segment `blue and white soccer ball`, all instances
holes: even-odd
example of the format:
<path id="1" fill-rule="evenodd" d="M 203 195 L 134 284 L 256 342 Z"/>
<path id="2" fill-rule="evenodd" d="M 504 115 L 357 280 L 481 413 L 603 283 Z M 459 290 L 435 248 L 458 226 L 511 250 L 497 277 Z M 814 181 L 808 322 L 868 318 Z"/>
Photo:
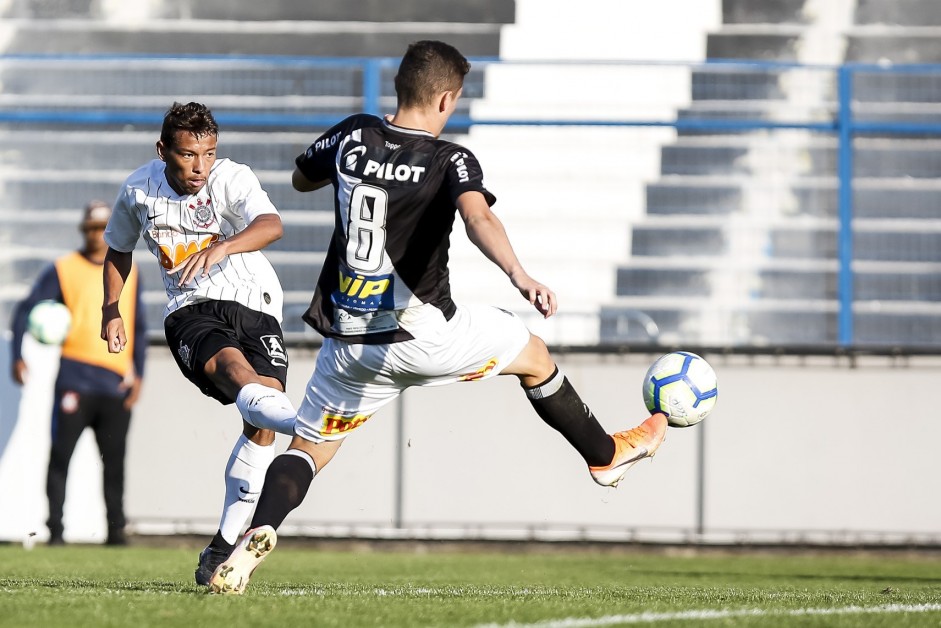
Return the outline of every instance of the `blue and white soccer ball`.
<path id="1" fill-rule="evenodd" d="M 67 337 L 71 324 L 72 318 L 68 307 L 62 303 L 54 300 L 44 300 L 37 303 L 29 313 L 27 325 L 28 331 L 38 342 L 49 345 L 61 345 Z"/>
<path id="2" fill-rule="evenodd" d="M 647 371 L 643 385 L 643 396 L 646 407 L 652 413 L 661 412 L 667 415 L 669 425 L 676 427 L 686 427 L 694 425 L 706 418 L 715 406 L 717 399 L 717 379 L 714 369 L 701 357 L 692 353 L 679 351 L 664 355 L 655 361 Z"/>

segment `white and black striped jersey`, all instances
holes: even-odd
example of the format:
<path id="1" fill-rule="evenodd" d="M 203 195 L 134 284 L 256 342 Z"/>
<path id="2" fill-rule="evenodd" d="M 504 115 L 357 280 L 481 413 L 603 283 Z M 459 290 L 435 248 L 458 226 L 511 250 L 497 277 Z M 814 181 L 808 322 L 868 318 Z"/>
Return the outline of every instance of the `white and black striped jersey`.
<path id="1" fill-rule="evenodd" d="M 119 191 L 104 237 L 109 247 L 122 252 L 132 252 L 141 236 L 159 262 L 168 299 L 165 315 L 189 304 L 206 300 L 235 301 L 255 310 L 270 314 L 281 322 L 283 297 L 279 280 L 270 263 L 260 251 L 232 254 L 214 266 L 206 277 L 198 276 L 182 287 L 177 286 L 178 275 L 168 275 L 167 271 L 198 251 L 241 232 L 259 215 L 278 213 L 250 167 L 225 159 L 219 159 L 214 163 L 204 187 L 195 195 L 179 195 L 170 186 L 165 175 L 165 162 L 155 159 L 132 173 Z"/>
<path id="2" fill-rule="evenodd" d="M 456 199 L 464 192 L 479 191 L 491 206 L 497 199 L 484 187 L 480 165 L 472 152 L 458 144 L 438 139 L 428 132 L 399 127 L 373 115 L 359 114 L 346 119 L 323 134 L 296 161 L 297 169 L 313 182 L 330 179 L 335 189 L 335 230 L 310 308 L 303 318 L 324 336 L 371 344 L 408 340 L 428 317 L 450 319 L 456 309 L 451 297 L 448 267 L 450 236 L 456 212 Z"/>

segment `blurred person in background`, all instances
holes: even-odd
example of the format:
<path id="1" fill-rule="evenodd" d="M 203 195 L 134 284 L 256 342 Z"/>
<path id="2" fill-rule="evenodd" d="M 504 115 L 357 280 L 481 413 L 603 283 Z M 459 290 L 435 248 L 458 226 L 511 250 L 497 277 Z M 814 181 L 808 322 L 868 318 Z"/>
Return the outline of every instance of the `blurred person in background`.
<path id="1" fill-rule="evenodd" d="M 182 374 L 206 395 L 225 405 L 234 403 L 241 414 L 243 431 L 231 451 L 225 470 L 224 504 L 218 531 L 199 556 L 195 576 L 197 584 L 206 585 L 217 566 L 231 552 L 255 506 L 268 466 L 274 457 L 275 432 L 293 434 L 295 411 L 284 392 L 288 363 L 281 326 L 283 294 L 278 276 L 261 250 L 283 235 L 282 219 L 250 167 L 227 159 L 217 159 L 218 127 L 210 109 L 200 103 L 174 103 L 164 117 L 154 159 L 132 172 L 120 189 L 104 236 L 109 248 L 105 260 L 100 336 L 107 341 L 108 350 L 120 354 L 126 347 L 123 299 L 133 251 L 142 238 L 160 266 L 168 301 L 164 314 L 164 328 L 168 345 Z M 173 441 L 161 445 L 172 455 Z"/>
<path id="2" fill-rule="evenodd" d="M 129 321 L 128 352 L 122 355 L 110 353 L 100 337 L 101 302 L 103 297 L 102 271 L 107 249 L 103 235 L 112 210 L 106 202 L 92 201 L 85 208 L 80 227 L 85 242 L 81 249 L 59 258 L 40 275 L 29 294 L 15 309 L 12 321 L 12 379 L 22 386 L 29 375 L 29 368 L 22 356 L 22 342 L 30 312 L 39 301 L 52 300 L 66 304 L 71 314 L 71 326 L 62 346 L 58 373 L 55 384 L 51 426 L 51 447 L 47 481 L 49 545 L 64 544 L 63 510 L 69 464 L 77 442 L 86 428 L 93 429 L 103 466 L 103 489 L 107 520 L 107 545 L 127 544 L 124 513 L 125 453 L 132 408 L 139 397 L 144 369 L 146 345 L 144 312 L 141 303 L 141 289 L 136 266 L 132 266 L 128 279 L 129 288 L 121 303 Z"/>

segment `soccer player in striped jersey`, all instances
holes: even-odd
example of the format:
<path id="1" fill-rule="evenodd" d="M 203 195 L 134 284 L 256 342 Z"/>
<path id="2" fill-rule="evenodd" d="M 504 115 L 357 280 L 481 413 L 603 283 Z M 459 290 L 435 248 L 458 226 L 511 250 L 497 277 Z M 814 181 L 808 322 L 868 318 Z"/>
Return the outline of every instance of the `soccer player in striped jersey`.
<path id="1" fill-rule="evenodd" d="M 205 394 L 224 404 L 235 403 L 243 418 L 243 432 L 233 448 L 226 468 L 224 505 L 218 533 L 201 553 L 195 575 L 196 582 L 205 586 L 219 563 L 230 553 L 255 505 L 267 468 L 274 457 L 274 432 L 293 434 L 295 411 L 284 392 L 288 362 L 281 326 L 283 293 L 277 275 L 261 250 L 282 236 L 283 229 L 279 213 L 249 167 L 217 156 L 218 127 L 210 110 L 200 103 L 174 103 L 165 116 L 156 150 L 158 157 L 134 171 L 121 186 L 104 236 L 109 248 L 105 260 L 101 334 L 111 352 L 123 351 L 127 338 L 118 304 L 131 264 L 132 252 L 142 237 L 161 268 L 168 301 L 164 314 L 164 327 L 168 344 L 181 372 Z"/>
<path id="2" fill-rule="evenodd" d="M 565 438 L 583 458 L 595 483 L 614 487 L 631 465 L 654 454 L 664 438 L 667 416 L 657 412 L 633 429 L 608 435 L 553 360 L 543 340 L 531 334 L 519 317 L 496 307 L 458 305 L 451 299 L 448 266 L 449 235 L 457 212 L 472 243 L 503 271 L 522 297 L 547 318 L 558 310 L 554 292 L 524 271 L 492 206 L 497 199 L 483 185 L 482 169 L 468 148 L 438 139 L 457 104 L 470 63 L 454 48 L 440 41 L 420 41 L 409 46 L 395 78 L 398 105 L 394 116 L 353 115 L 327 131 L 297 158 L 292 185 L 303 193 L 331 184 L 335 191 L 335 231 L 311 305 L 304 319 L 326 337 L 297 418 L 294 437 L 288 450 L 271 464 L 250 528 L 234 551 L 211 577 L 210 590 L 219 593 L 242 593 L 252 573 L 277 542 L 276 528 L 303 500 L 315 475 L 333 458 L 344 438 L 407 388 L 486 379 L 500 374 L 515 375 L 538 415 Z"/>

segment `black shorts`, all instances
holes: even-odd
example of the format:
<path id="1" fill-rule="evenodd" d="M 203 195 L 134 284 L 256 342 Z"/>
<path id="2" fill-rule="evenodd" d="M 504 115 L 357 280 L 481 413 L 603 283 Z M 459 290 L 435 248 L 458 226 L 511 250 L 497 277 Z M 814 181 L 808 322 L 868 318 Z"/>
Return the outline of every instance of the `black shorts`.
<path id="1" fill-rule="evenodd" d="M 218 389 L 204 373 L 205 364 L 221 350 L 228 347 L 233 347 L 241 351 L 258 375 L 276 378 L 285 387 L 288 362 L 281 326 L 271 315 L 254 310 L 234 301 L 216 301 L 212 300 L 186 306 L 169 314 L 164 321 L 166 339 L 180 371 L 205 394 L 227 405 L 235 402 Z"/>

